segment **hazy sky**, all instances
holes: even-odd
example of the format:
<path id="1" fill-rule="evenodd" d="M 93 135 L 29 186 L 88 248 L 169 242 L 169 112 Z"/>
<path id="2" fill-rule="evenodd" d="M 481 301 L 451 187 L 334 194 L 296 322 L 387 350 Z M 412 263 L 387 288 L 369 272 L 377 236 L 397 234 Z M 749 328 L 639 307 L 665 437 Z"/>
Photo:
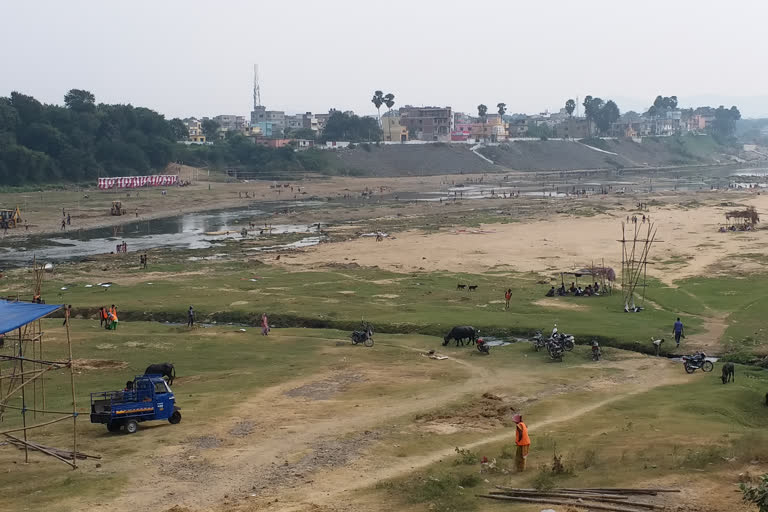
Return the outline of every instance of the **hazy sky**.
<path id="1" fill-rule="evenodd" d="M 365 0 L 182 0 L 0 0 L 3 23 L 0 33 L 0 96 L 17 90 L 51 103 L 61 103 L 68 88 L 92 90 L 99 102 L 135 104 L 152 108 L 170 117 L 246 114 L 252 109 L 252 64 L 260 65 L 262 103 L 272 110 L 325 112 L 331 107 L 367 114 L 376 112 L 369 99 L 375 89 L 395 93 L 397 105 L 450 105 L 456 110 L 474 112 L 480 102 L 492 107 L 505 101 L 510 112 L 534 112 L 559 109 L 569 97 L 597 96 L 616 99 L 622 111 L 646 107 L 657 94 L 678 95 L 681 105 L 737 103 L 745 116 L 768 115 L 768 0 L 537 0 L 395 0 L 372 2 Z"/>

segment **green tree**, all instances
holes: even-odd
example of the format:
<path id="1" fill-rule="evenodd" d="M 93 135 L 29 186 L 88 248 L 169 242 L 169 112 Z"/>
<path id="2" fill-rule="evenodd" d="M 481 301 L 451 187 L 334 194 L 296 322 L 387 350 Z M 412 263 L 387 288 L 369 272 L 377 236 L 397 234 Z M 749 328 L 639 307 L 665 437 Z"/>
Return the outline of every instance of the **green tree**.
<path id="1" fill-rule="evenodd" d="M 602 134 L 608 133 L 612 124 L 620 118 L 620 112 L 618 106 L 613 100 L 609 100 L 602 106 L 596 116 L 596 123 L 599 130 Z"/>
<path id="2" fill-rule="evenodd" d="M 174 118 L 169 121 L 169 128 L 172 134 L 175 141 L 183 141 L 187 139 L 189 133 L 187 128 L 184 124 L 182 120 L 178 118 Z"/>
<path id="3" fill-rule="evenodd" d="M 712 129 L 715 135 L 723 137 L 732 137 L 735 131 L 736 123 L 742 117 L 739 110 L 735 105 L 728 109 L 721 105 L 714 112 L 714 116 L 715 118 L 712 124 Z"/>
<path id="4" fill-rule="evenodd" d="M 596 123 L 598 114 L 604 103 L 602 99 L 598 97 L 592 97 L 591 95 L 587 95 L 584 100 L 583 104 L 585 116 L 588 122 L 588 131 L 591 136 L 592 130 L 592 124 Z"/>
<path id="5" fill-rule="evenodd" d="M 377 109 L 378 115 L 379 126 L 381 125 L 380 118 L 380 109 L 382 105 L 383 105 L 385 101 L 383 95 L 383 91 L 379 90 L 376 90 L 371 100 L 371 101 Z"/>
<path id="6" fill-rule="evenodd" d="M 576 105 L 575 101 L 572 99 L 568 99 L 565 104 L 565 108 L 568 115 L 568 116 L 572 116 L 574 111 L 575 111 Z"/>
<path id="7" fill-rule="evenodd" d="M 219 123 L 212 119 L 204 119 L 201 124 L 202 130 L 207 140 L 212 142 L 219 138 L 219 130 L 220 126 Z"/>
<path id="8" fill-rule="evenodd" d="M 66 107 L 78 112 L 91 112 L 95 111 L 95 96 L 89 91 L 77 89 L 72 89 L 65 95 L 64 100 Z"/>
<path id="9" fill-rule="evenodd" d="M 488 107 L 484 104 L 480 104 L 477 108 L 479 117 L 484 120 L 487 114 Z"/>
<path id="10" fill-rule="evenodd" d="M 505 103 L 497 103 L 498 113 L 502 119 L 507 110 L 506 105 Z"/>

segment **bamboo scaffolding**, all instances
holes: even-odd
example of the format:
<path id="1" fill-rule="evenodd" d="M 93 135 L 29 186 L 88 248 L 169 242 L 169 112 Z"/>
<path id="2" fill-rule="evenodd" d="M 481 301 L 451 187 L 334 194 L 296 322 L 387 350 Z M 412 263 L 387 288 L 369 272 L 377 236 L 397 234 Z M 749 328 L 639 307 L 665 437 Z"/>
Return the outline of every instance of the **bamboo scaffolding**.
<path id="1" fill-rule="evenodd" d="M 13 366 L 0 374 L 0 421 L 2 421 L 6 410 L 16 410 L 21 412 L 21 426 L 0 431 L 0 436 L 6 436 L 19 448 L 23 448 L 25 453 L 25 462 L 29 462 L 29 450 L 37 451 L 64 462 L 74 469 L 77 468 L 77 459 L 96 458 L 79 453 L 77 447 L 77 419 L 78 415 L 75 389 L 72 346 L 69 319 L 65 321 L 67 341 L 67 361 L 53 361 L 44 359 L 42 319 L 37 319 L 18 329 L 18 345 L 14 346 L 13 355 L 0 355 L 0 364 L 9 363 Z M 68 412 L 47 410 L 45 388 L 46 374 L 51 371 L 69 368 L 69 374 L 72 409 Z M 34 430 L 65 421 L 72 418 L 72 452 L 44 446 L 29 440 L 29 432 Z M 35 263 L 35 298 L 40 296 L 44 267 Z M 42 415 L 53 414 L 60 416 L 50 420 L 39 422 L 36 417 L 38 413 Z M 21 400 L 20 406 L 8 402 L 18 396 Z M 32 413 L 35 424 L 28 424 L 27 413 Z M 30 392 L 32 393 L 31 402 L 32 407 L 27 407 Z M 10 434 L 23 432 L 18 438 Z"/>
<path id="2" fill-rule="evenodd" d="M 632 508 L 634 504 L 626 503 L 622 508 L 611 504 L 589 503 L 582 502 L 577 499 L 537 498 L 514 496 L 506 496 L 485 494 L 487 495 L 475 495 L 478 497 L 504 501 L 515 501 L 529 503 L 533 503 L 549 505 L 567 505 L 594 510 L 601 510 L 613 512 L 638 512 L 637 508 Z M 591 500 L 582 500 L 585 501 L 593 501 Z"/>

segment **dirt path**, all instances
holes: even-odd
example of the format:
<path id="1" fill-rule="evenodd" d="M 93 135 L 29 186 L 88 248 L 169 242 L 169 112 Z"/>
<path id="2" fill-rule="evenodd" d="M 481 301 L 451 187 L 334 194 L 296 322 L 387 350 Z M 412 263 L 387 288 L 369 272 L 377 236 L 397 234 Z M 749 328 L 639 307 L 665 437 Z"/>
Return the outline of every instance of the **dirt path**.
<path id="1" fill-rule="evenodd" d="M 454 455 L 454 448 L 445 448 L 417 458 L 401 460 L 396 459 L 385 465 L 380 461 L 368 461 L 367 465 L 357 468 L 353 471 L 343 469 L 325 476 L 322 482 L 316 480 L 308 493 L 304 489 L 299 493 L 295 493 L 293 498 L 302 503 L 323 506 L 333 506 L 332 510 L 354 510 L 353 503 L 346 503 L 353 491 L 373 486 L 378 482 L 408 474 Z M 654 359 L 646 371 L 635 375 L 628 389 L 604 399 L 573 409 L 568 412 L 556 414 L 539 421 L 534 420 L 528 423 L 531 432 L 540 431 L 547 426 L 570 421 L 617 401 L 663 386 L 679 383 L 685 381 L 685 375 L 673 370 L 671 363 Z M 506 429 L 493 435 L 480 437 L 459 447 L 472 450 L 487 444 L 508 440 L 514 436 L 514 429 Z M 637 367 L 637 358 L 625 361 L 612 362 L 610 367 L 628 369 Z M 277 510 L 292 510 L 290 503 L 292 496 L 281 497 L 282 506 Z M 382 506 L 381 510 L 388 510 L 387 506 Z"/>
<path id="2" fill-rule="evenodd" d="M 428 387 L 405 400 L 385 397 L 363 397 L 352 400 L 338 400 L 332 395 L 326 400 L 302 399 L 316 391 L 321 392 L 340 376 L 338 371 L 327 372 L 296 380 L 270 388 L 239 405 L 234 419 L 197 433 L 184 444 L 159 448 L 154 456 L 166 469 L 147 467 L 133 477 L 129 488 L 143 488 L 143 493 L 127 493 L 111 503 L 92 509 L 99 510 L 148 509 L 153 506 L 169 507 L 178 505 L 198 509 L 207 509 L 222 503 L 222 497 L 241 497 L 247 493 L 262 493 L 261 486 L 266 484 L 269 492 L 275 488 L 305 486 L 317 470 L 326 471 L 345 464 L 381 435 L 380 426 L 401 417 L 436 408 L 470 394 L 477 394 L 487 388 L 488 371 L 467 362 L 451 357 L 442 363 L 458 366 L 468 373 L 460 385 L 447 387 L 438 392 Z M 366 381 L 386 383 L 397 378 L 397 372 L 363 368 L 349 371 L 363 374 Z M 239 429 L 247 431 L 245 435 L 232 435 Z M 408 350 L 423 352 L 412 347 L 399 347 Z"/>

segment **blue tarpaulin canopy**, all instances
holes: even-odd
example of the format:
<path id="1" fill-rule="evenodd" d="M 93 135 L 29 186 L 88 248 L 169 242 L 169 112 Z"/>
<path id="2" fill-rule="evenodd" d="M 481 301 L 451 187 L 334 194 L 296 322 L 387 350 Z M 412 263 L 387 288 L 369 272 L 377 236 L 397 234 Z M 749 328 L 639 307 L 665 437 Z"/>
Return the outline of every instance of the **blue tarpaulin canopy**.
<path id="1" fill-rule="evenodd" d="M 53 305 L 19 302 L 0 301 L 0 334 L 15 330 L 27 324 L 45 316 L 63 307 L 63 305 Z"/>

